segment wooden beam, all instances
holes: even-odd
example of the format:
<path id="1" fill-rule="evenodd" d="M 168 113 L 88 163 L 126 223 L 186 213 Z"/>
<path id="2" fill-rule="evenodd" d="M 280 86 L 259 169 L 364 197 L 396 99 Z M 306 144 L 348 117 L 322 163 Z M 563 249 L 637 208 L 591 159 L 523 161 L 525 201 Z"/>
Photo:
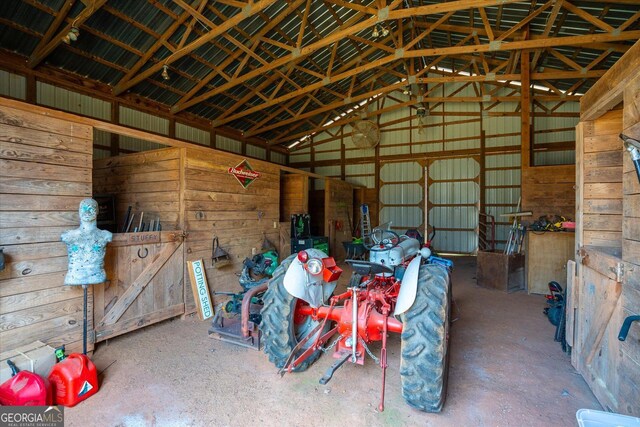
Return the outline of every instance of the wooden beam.
<path id="1" fill-rule="evenodd" d="M 575 6 L 568 1 L 564 1 L 562 7 L 566 9 L 576 15 L 582 18 L 586 21 L 601 29 L 609 33 L 614 31 L 614 28 L 609 25 L 605 22 L 597 18 L 585 11 Z"/>
<path id="2" fill-rule="evenodd" d="M 212 40 L 220 35 L 225 33 L 244 20 L 256 14 L 276 2 L 276 0 L 260 0 L 248 5 L 240 12 L 218 26 L 212 29 L 180 50 L 175 52 L 164 61 L 159 62 L 138 75 L 123 83 L 119 83 L 114 87 L 113 92 L 116 96 L 120 94 L 154 74 L 159 72 L 163 65 L 169 65 Z"/>
<path id="3" fill-rule="evenodd" d="M 357 22 L 348 21 L 335 32 L 317 41 L 290 54 L 272 62 L 266 66 L 258 68 L 218 87 L 187 102 L 174 105 L 171 112 L 177 112 L 195 105 L 204 100 L 226 91 L 246 81 L 294 61 L 298 61 L 307 56 L 346 37 L 374 26 L 381 20 L 392 20 L 409 17 L 415 15 L 427 15 L 466 9 L 480 5 L 487 6 L 503 3 L 512 3 L 518 0 L 459 0 L 431 5 L 399 10 L 392 10 L 401 4 L 401 0 L 394 0 L 385 13 Z"/>
<path id="4" fill-rule="evenodd" d="M 63 5 L 59 12 L 57 14 L 53 22 L 49 27 L 40 41 L 34 50 L 34 52 L 41 51 L 49 42 L 56 31 L 67 16 L 68 13 L 76 0 L 67 0 Z"/>
<path id="5" fill-rule="evenodd" d="M 588 121 L 595 120 L 622 101 L 623 94 L 623 90 L 627 83 L 637 76 L 637 70 L 640 69 L 640 41 L 637 41 L 605 74 L 604 76 L 595 83 L 581 99 L 581 108 L 580 121 Z"/>
<path id="6" fill-rule="evenodd" d="M 39 64 L 62 43 L 62 38 L 68 34 L 72 27 L 79 27 L 88 19 L 108 1 L 106 0 L 95 0 L 91 8 L 85 8 L 75 17 L 73 22 L 64 26 L 62 30 L 56 35 L 45 45 L 41 47 L 41 49 L 34 51 L 30 57 L 27 64 L 29 68 L 34 68 Z"/>
<path id="7" fill-rule="evenodd" d="M 269 24 L 268 24 L 259 30 L 248 43 L 251 48 L 258 44 L 265 34 L 272 29 L 277 27 L 281 22 L 285 18 L 297 8 L 304 3 L 305 0 L 296 0 L 292 3 L 275 18 L 270 20 Z M 187 102 L 206 85 L 217 75 L 217 72 L 212 71 L 191 89 L 171 108 L 171 112 L 175 114 L 182 110 L 176 107 Z M 225 68 L 241 55 L 241 51 L 237 51 L 228 57 L 219 65 L 219 69 L 223 69 Z"/>
<path id="8" fill-rule="evenodd" d="M 527 49 L 521 52 L 521 73 L 522 75 L 521 86 L 521 169 L 529 168 L 532 164 L 531 151 L 531 116 L 530 77 L 530 61 L 529 63 L 530 53 Z"/>

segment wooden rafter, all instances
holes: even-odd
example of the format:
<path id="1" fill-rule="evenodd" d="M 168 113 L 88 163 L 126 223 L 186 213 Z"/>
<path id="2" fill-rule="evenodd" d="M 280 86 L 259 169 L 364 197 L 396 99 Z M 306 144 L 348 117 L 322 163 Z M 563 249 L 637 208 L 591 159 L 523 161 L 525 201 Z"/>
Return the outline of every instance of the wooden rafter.
<path id="1" fill-rule="evenodd" d="M 239 23 L 252 16 L 274 3 L 277 0 L 260 0 L 256 2 L 249 4 L 247 8 L 232 17 L 182 48 L 181 50 L 175 52 L 163 62 L 155 64 L 136 76 L 126 82 L 117 84 L 114 88 L 113 93 L 117 95 L 134 86 L 159 71 L 163 65 L 168 65 L 183 57 L 198 48 L 231 29 Z"/>
<path id="2" fill-rule="evenodd" d="M 171 110 L 175 112 L 188 108 L 202 101 L 232 88 L 239 84 L 291 62 L 300 60 L 305 57 L 350 35 L 369 28 L 377 24 L 379 20 L 378 15 L 362 21 L 360 14 L 357 17 L 346 22 L 331 34 L 286 56 L 272 62 L 266 66 L 240 76 L 232 82 L 228 82 L 212 90 L 193 98 L 188 102 L 176 104 Z M 463 10 L 480 5 L 489 6 L 494 4 L 515 2 L 517 0 L 458 0 L 450 2 L 399 10 L 393 10 L 403 3 L 399 0 L 394 0 L 388 7 L 385 20 L 405 18 L 415 15 L 425 15 L 458 10 Z"/>
<path id="3" fill-rule="evenodd" d="M 62 43 L 63 37 L 68 34 L 72 27 L 79 27 L 106 3 L 108 0 L 94 0 L 90 7 L 86 7 L 75 17 L 73 22 L 64 26 L 62 30 L 58 32 L 55 36 L 52 36 L 48 42 L 39 49 L 34 51 L 30 57 L 27 64 L 30 68 L 34 68 L 39 64 Z"/>

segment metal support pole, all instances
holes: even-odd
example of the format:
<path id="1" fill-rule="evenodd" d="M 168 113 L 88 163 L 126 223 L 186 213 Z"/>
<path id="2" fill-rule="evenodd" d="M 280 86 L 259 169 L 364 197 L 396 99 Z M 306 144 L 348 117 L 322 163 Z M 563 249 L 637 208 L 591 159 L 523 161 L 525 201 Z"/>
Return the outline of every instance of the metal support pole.
<path id="1" fill-rule="evenodd" d="M 86 355 L 87 353 L 87 301 L 88 285 L 82 285 L 83 291 L 83 354 Z"/>

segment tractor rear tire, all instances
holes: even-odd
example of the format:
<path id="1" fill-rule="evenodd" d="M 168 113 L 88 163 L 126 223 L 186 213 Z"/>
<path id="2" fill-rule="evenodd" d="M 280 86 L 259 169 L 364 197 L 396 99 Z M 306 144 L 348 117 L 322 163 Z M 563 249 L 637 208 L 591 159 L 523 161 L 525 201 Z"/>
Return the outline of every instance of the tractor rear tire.
<path id="1" fill-rule="evenodd" d="M 448 372 L 448 358 L 451 291 L 449 272 L 443 267 L 436 265 L 424 265 L 420 267 L 416 298 L 411 308 L 401 316 L 403 331 L 401 335 L 401 365 L 400 369 L 403 397 L 410 406 L 425 412 L 440 412 L 445 401 Z"/>
<path id="2" fill-rule="evenodd" d="M 295 309 L 300 300 L 288 293 L 284 286 L 283 281 L 286 271 L 296 255 L 296 253 L 284 260 L 274 273 L 268 288 L 263 297 L 264 306 L 261 312 L 262 318 L 260 325 L 264 347 L 264 352 L 268 355 L 269 359 L 278 369 L 282 368 L 296 345 L 314 328 L 321 322 L 315 321 L 309 317 L 296 323 L 295 314 Z M 304 371 L 319 358 L 321 351 L 317 350 L 292 371 L 297 372 Z M 315 342 L 313 337 L 298 351 L 298 355 Z M 328 321 L 322 333 L 328 332 L 330 325 Z"/>

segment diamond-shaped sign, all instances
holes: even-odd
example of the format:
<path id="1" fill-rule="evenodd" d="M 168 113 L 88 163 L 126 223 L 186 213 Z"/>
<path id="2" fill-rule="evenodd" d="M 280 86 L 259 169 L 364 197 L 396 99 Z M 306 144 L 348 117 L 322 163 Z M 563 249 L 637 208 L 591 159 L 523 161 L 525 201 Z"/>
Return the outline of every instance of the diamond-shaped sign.
<path id="1" fill-rule="evenodd" d="M 261 172 L 254 171 L 246 159 L 241 162 L 235 167 L 231 167 L 228 169 L 228 173 L 234 175 L 234 176 L 242 186 L 246 189 L 253 181 L 261 176 Z"/>

